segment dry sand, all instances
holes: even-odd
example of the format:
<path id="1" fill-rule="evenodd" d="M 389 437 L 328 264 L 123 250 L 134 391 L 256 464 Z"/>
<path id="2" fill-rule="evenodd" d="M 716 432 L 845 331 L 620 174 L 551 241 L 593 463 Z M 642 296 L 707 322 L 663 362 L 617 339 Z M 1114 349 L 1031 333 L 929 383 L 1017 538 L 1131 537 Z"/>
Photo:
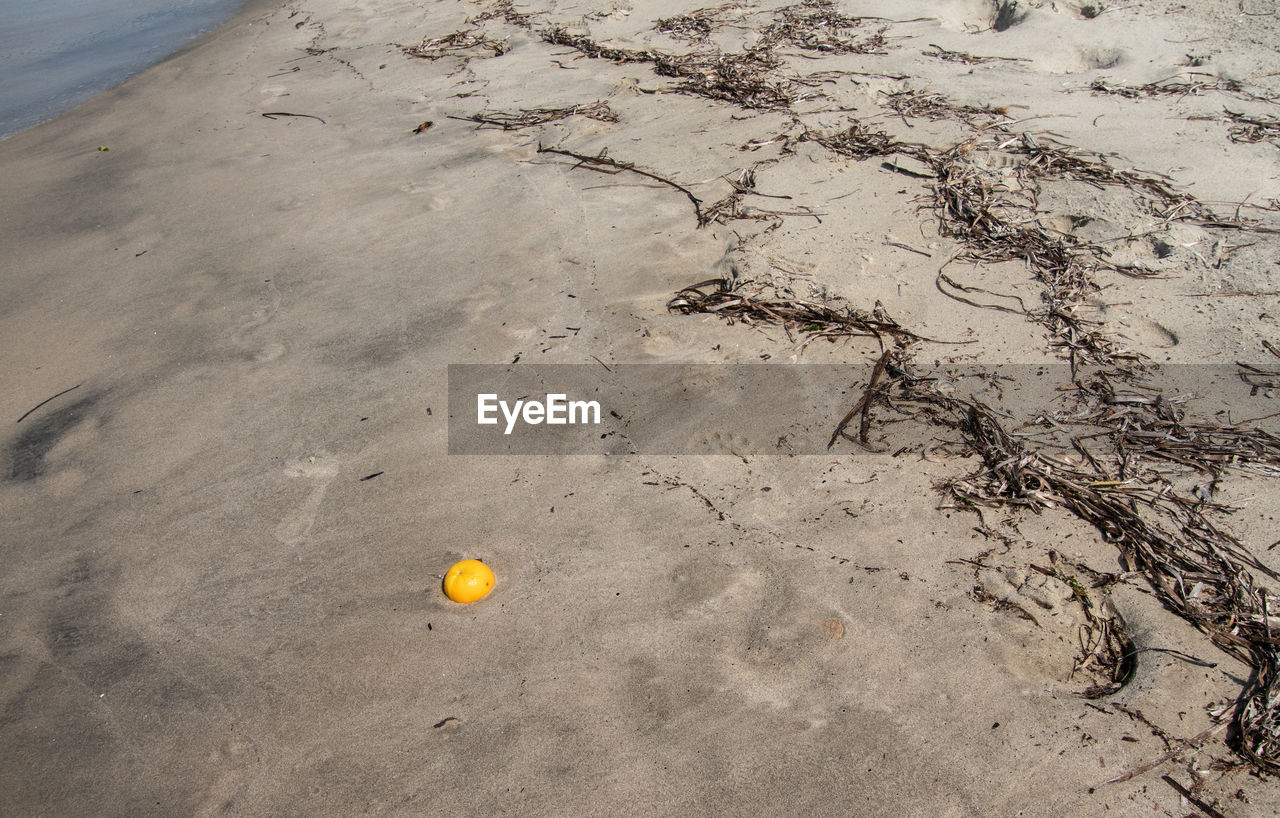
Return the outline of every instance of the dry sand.
<path id="1" fill-rule="evenodd" d="M 934 487 L 972 465 L 836 450 L 829 456 L 448 457 L 445 367 L 458 363 L 705 363 L 874 361 L 874 340 L 797 350 L 782 332 L 668 313 L 665 303 L 679 288 L 729 271 L 868 309 L 877 301 L 901 324 L 930 337 L 978 339 L 969 347 L 925 346 L 922 358 L 990 362 L 1055 361 L 1043 328 L 1020 316 L 960 306 L 933 288 L 938 266 L 954 248 L 924 204 L 926 181 L 832 155 L 813 142 L 739 149 L 788 131 L 790 116 L 679 93 L 647 64 L 590 59 L 537 35 L 554 23 L 620 48 L 682 51 L 691 44 L 654 31 L 654 20 L 698 8 L 692 3 L 530 2 L 531 29 L 498 16 L 479 25 L 506 53 L 475 48 L 424 61 L 399 48 L 460 30 L 494 2 L 257 1 L 212 36 L 61 118 L 1 143 L 0 416 L 8 426 L 0 501 L 0 812 L 11 815 L 573 813 L 908 815 L 1188 814 L 1197 811 L 1162 775 L 1229 815 L 1275 815 L 1280 787 L 1242 767 L 1220 736 L 1123 783 L 1105 783 L 1211 727 L 1210 712 L 1233 700 L 1249 672 L 1131 581 L 1111 593 L 1139 646 L 1182 651 L 1215 667 L 1146 651 L 1133 681 L 1109 699 L 1087 701 L 1073 672 L 1081 613 L 1065 586 L 1033 572 L 1052 548 L 1103 571 L 1117 570 L 1116 549 L 1066 512 L 990 517 L 1009 541 L 986 540 Z M 825 56 L 785 47 L 790 74 L 825 72 L 799 107 L 809 128 L 837 129 L 852 115 L 902 138 L 943 147 L 965 138 L 957 122 L 899 118 L 883 106 L 904 87 L 945 93 L 956 104 L 1005 107 L 1021 126 L 1171 179 L 1204 201 L 1267 204 L 1280 197 L 1276 144 L 1231 142 L 1222 109 L 1274 117 L 1276 105 L 1220 90 L 1136 98 L 1090 93 L 1090 84 L 1236 80 L 1258 96 L 1280 91 L 1280 21 L 1270 0 L 1079 4 L 966 0 L 884 4 L 843 0 L 841 9 L 887 20 L 885 54 Z M 1280 312 L 1274 296 L 1189 297 L 1189 293 L 1276 290 L 1274 236 L 1160 222 L 1116 191 L 1074 183 L 1045 193 L 1045 222 L 1115 240 L 1117 258 L 1166 272 L 1156 280 L 1103 275 L 1097 302 L 1106 331 L 1154 360 L 1187 363 L 1265 362 Z M 709 203 L 731 192 L 724 179 L 760 159 L 759 188 L 821 215 L 697 225 L 687 197 L 635 174 L 597 175 L 536 151 L 538 143 L 623 160 L 679 181 Z M 1248 503 L 1230 525 L 1259 554 L 1274 538 L 1275 487 L 1237 476 L 1221 490 Z M 450 117 L 600 101 L 618 113 L 617 123 L 578 117 L 507 132 Z M 484 557 L 500 578 L 492 597 L 470 607 L 449 603 L 432 577 L 460 557 Z M 1023 263 L 953 267 L 968 283 L 1039 299 Z M 754 36 L 761 18 L 730 9 L 714 40 L 728 51 Z M 971 65 L 924 55 L 930 47 L 1007 59 Z"/>

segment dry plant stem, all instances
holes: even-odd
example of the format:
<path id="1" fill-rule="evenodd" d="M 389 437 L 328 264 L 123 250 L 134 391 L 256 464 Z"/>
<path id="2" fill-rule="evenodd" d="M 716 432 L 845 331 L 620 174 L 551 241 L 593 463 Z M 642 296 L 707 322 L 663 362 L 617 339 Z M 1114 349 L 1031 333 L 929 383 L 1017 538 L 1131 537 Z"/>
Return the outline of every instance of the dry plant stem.
<path id="1" fill-rule="evenodd" d="M 920 53 L 924 55 L 945 61 L 954 62 L 970 65 L 983 64 L 994 61 L 1021 62 L 1028 62 L 1028 60 L 1017 58 L 985 56 L 977 56 L 963 52 L 947 50 L 936 44 L 930 44 L 931 51 L 927 50 Z"/>
<path id="2" fill-rule="evenodd" d="M 952 299 L 970 306 L 985 309 L 992 309 L 1017 315 L 1029 316 L 1033 314 L 1027 308 L 1020 297 L 997 293 L 978 287 L 960 284 L 942 271 L 947 267 L 945 263 L 935 277 L 935 287 L 942 294 Z M 944 284 L 956 291 L 968 294 L 979 293 L 999 298 L 1009 299 L 1018 302 L 1019 306 L 1018 310 L 999 304 L 986 304 L 973 301 L 948 290 L 944 288 Z M 948 259 L 948 264 L 954 259 Z"/>
<path id="3" fill-rule="evenodd" d="M 844 431 L 856 414 L 861 414 L 859 434 L 856 442 L 865 447 L 869 445 L 868 438 L 870 422 L 869 410 L 873 399 L 876 388 L 884 373 L 891 356 L 892 350 L 886 350 L 877 361 L 867 387 L 860 399 L 838 423 L 827 445 L 828 450 L 842 437 L 849 440 L 854 440 Z"/>
<path id="4" fill-rule="evenodd" d="M 1111 84 L 1104 78 L 1096 79 L 1088 88 L 1095 94 L 1118 96 L 1132 99 L 1161 96 L 1181 96 L 1198 95 L 1207 91 L 1221 92 L 1249 100 L 1275 103 L 1275 98 L 1246 91 L 1240 83 L 1234 80 L 1211 76 L 1208 80 L 1179 80 L 1173 77 L 1164 80 L 1137 86 Z"/>
<path id="5" fill-rule="evenodd" d="M 1255 143 L 1263 141 L 1269 141 L 1280 146 L 1280 119 L 1272 117 L 1252 117 L 1225 109 L 1224 116 L 1233 124 L 1229 131 L 1229 137 L 1233 142 L 1244 143 Z"/>
<path id="6" fill-rule="evenodd" d="M 606 102 L 598 101 L 594 103 L 558 108 L 521 109 L 516 112 L 483 112 L 467 117 L 450 116 L 448 118 L 495 126 L 505 130 L 516 130 L 565 119 L 574 116 L 582 116 L 604 122 L 618 122 L 618 116 Z"/>
<path id="7" fill-rule="evenodd" d="M 732 283 L 725 279 L 712 279 L 683 288 L 668 302 L 667 309 L 684 314 L 706 313 L 719 315 L 729 321 L 756 322 L 781 326 L 791 341 L 803 335 L 802 348 L 820 339 L 835 341 L 853 337 L 874 337 L 883 349 L 884 338 L 888 337 L 900 343 L 910 341 L 948 342 L 925 338 L 905 330 L 878 309 L 870 315 L 854 310 L 838 310 L 831 307 L 795 299 L 770 299 L 732 288 Z"/>
<path id="8" fill-rule="evenodd" d="M 1209 818 L 1226 818 L 1222 813 L 1198 798 L 1195 794 L 1180 784 L 1169 775 L 1164 775 L 1161 778 L 1190 803 L 1197 807 L 1200 810 Z"/>
<path id="9" fill-rule="evenodd" d="M 1206 729 L 1190 739 L 1178 740 L 1173 747 L 1161 755 L 1105 782 L 1109 784 L 1123 783 L 1152 770 L 1167 762 L 1179 758 L 1185 751 L 1198 749 L 1210 738 L 1224 731 L 1229 727 L 1229 723 L 1222 723 Z"/>
<path id="10" fill-rule="evenodd" d="M 485 49 L 492 52 L 491 56 L 499 56 L 506 53 L 509 48 L 505 41 L 489 39 L 479 28 L 459 30 L 441 37 L 424 39 L 418 46 L 401 47 L 403 52 L 410 56 L 431 61 L 458 54 L 474 49 Z"/>
<path id="11" fill-rule="evenodd" d="M 577 160 L 579 164 L 598 169 L 614 169 L 610 172 L 631 172 L 659 182 L 683 193 L 692 202 L 699 227 L 703 227 L 707 223 L 701 208 L 701 201 L 687 188 L 669 179 L 639 168 L 631 164 L 610 159 L 602 154 L 597 156 L 588 156 L 565 150 L 544 147 L 540 144 L 536 152 L 561 155 Z"/>

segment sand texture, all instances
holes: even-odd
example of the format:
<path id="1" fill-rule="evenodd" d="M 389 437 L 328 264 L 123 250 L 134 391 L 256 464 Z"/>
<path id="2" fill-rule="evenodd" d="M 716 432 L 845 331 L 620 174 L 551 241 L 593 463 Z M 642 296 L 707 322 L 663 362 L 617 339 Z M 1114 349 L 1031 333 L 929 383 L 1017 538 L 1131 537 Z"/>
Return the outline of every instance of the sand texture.
<path id="1" fill-rule="evenodd" d="M 1261 770 L 1280 759 L 1272 622 L 1279 464 L 1266 443 L 1202 469 L 1201 453 L 1169 450 L 1167 481 L 1133 443 L 1129 463 L 1036 447 L 1055 427 L 1014 380 L 983 425 L 935 384 L 903 380 L 908 367 L 1086 364 L 1114 372 L 1224 371 L 1209 419 L 1221 424 L 1278 411 L 1279 384 L 1280 12 L 1270 0 L 748 2 L 705 8 L 681 1 L 256 1 L 213 35 L 58 119 L 0 143 L 0 555 L 0 815 L 706 814 L 723 815 L 1276 815 L 1280 786 Z M 697 441 L 722 455 L 449 456 L 448 365 L 467 364 L 641 364 L 846 364 L 854 375 L 831 389 L 850 408 L 889 349 L 865 447 L 858 414 L 828 453 L 795 455 L 727 412 Z M 496 591 L 474 606 L 448 602 L 435 576 L 463 557 L 483 558 L 498 575 Z M 973 437 L 1002 423 L 1020 436 L 997 438 L 1014 456 L 983 461 Z M 1202 548 L 1175 582 L 1141 559 Z M 1174 408 L 1109 402 L 1109 429 Z M 1098 528 L 1099 506 L 1133 525 L 1158 525 L 1148 540 Z M 760 408 L 803 414 L 783 392 L 757 395 Z M 1254 391 L 1236 377 L 1238 361 L 1263 371 Z M 842 411 L 804 421 L 834 431 Z"/>

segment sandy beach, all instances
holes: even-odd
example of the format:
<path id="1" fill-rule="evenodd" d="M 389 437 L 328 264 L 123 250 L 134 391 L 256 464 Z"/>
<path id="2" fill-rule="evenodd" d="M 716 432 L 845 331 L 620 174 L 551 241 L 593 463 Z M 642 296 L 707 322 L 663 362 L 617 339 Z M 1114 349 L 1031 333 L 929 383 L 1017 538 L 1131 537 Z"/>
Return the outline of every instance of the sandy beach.
<path id="1" fill-rule="evenodd" d="M 215 33 L 64 116 L 0 142 L 0 423 L 7 424 L 0 467 L 0 813 L 18 815 L 687 814 L 942 815 L 1274 815 L 1280 807 L 1280 699 L 1274 643 L 1280 462 L 1280 284 L 1280 11 L 1273 2 L 986 0 L 695 3 L 256 0 Z M 834 444 L 795 449 L 737 409 L 712 410 L 715 377 L 686 375 L 680 404 L 656 402 L 661 425 L 696 420 L 688 442 L 546 456 L 459 453 L 458 365 L 573 365 L 639 397 L 628 365 L 761 365 L 849 367 L 826 403 L 770 388 L 751 394 L 751 412 L 787 418 L 825 440 L 852 409 Z M 473 605 L 451 603 L 437 577 L 459 559 L 482 558 L 498 576 L 494 592 Z M 982 399 L 963 398 L 940 373 L 1008 366 L 1049 374 L 1046 398 L 1016 376 L 987 379 Z M 604 433 L 626 442 L 638 400 L 605 406 Z M 1201 402 L 1171 385 L 1193 375 Z"/>

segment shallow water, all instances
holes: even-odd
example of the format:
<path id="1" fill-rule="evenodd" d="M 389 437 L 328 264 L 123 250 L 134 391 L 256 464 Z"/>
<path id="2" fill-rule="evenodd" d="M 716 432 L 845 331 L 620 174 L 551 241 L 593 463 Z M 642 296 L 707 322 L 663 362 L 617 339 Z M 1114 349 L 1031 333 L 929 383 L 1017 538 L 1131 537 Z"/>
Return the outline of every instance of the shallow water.
<path id="1" fill-rule="evenodd" d="M 227 20 L 246 0 L 0 0 L 0 139 L 47 120 L 108 89 L 171 54 L 193 38 Z"/>

